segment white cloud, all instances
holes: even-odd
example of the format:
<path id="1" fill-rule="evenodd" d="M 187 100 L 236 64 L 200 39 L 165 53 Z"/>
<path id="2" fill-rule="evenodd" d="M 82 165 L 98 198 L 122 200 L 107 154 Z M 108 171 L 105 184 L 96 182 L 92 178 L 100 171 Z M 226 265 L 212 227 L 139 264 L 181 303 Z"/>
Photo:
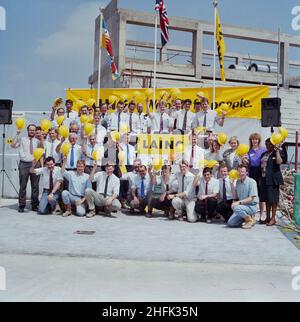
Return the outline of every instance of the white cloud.
<path id="1" fill-rule="evenodd" d="M 39 40 L 39 45 L 34 51 L 37 55 L 48 58 L 55 58 L 74 61 L 80 61 L 88 59 L 92 59 L 94 40 L 94 22 L 99 12 L 100 3 L 97 1 L 79 5 L 73 12 L 71 12 L 62 30 L 56 32 L 46 37 Z"/>

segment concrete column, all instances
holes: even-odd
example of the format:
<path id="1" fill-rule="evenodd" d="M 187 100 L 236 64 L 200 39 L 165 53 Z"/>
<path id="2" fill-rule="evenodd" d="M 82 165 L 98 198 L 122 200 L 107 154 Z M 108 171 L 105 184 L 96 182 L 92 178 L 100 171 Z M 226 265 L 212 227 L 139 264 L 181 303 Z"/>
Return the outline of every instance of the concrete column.
<path id="1" fill-rule="evenodd" d="M 192 60 L 195 70 L 195 76 L 198 80 L 202 78 L 202 60 L 203 40 L 203 31 L 200 26 L 199 24 L 197 30 L 193 32 L 193 36 L 192 53 Z"/>
<path id="2" fill-rule="evenodd" d="M 289 63 L 289 43 L 287 42 L 281 42 L 280 45 L 280 73 L 282 76 L 282 83 L 284 88 L 288 88 L 288 82 L 289 66 L 288 61 Z"/>

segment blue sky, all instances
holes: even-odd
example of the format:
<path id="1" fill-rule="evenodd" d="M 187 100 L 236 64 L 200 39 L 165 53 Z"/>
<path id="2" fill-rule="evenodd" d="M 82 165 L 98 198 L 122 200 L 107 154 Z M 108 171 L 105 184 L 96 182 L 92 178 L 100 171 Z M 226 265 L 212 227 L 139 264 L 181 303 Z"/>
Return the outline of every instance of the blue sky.
<path id="1" fill-rule="evenodd" d="M 64 96 L 64 89 L 70 87 L 88 87 L 87 80 L 92 71 L 93 65 L 93 54 L 94 20 L 97 16 L 99 4 L 105 5 L 110 1 L 78 0 L 0 0 L 0 5 L 6 9 L 7 19 L 7 31 L 0 31 L 0 97 L 15 99 L 15 109 L 24 110 L 41 110 L 50 106 L 53 99 L 58 96 Z M 291 11 L 293 7 L 300 4 L 300 0 L 271 1 L 253 0 L 249 1 L 233 0 L 219 0 L 220 15 L 222 23 L 277 31 L 279 26 L 283 32 L 300 35 L 300 31 L 293 31 L 291 27 L 292 16 Z M 212 0 L 165 0 L 169 16 L 180 16 L 212 21 L 213 15 Z M 245 53 L 271 55 L 276 55 L 276 47 L 264 48 L 258 44 L 242 45 L 236 41 L 226 41 L 229 52 L 239 49 Z M 120 7 L 134 9 L 140 11 L 152 12 L 155 0 L 120 0 Z M 300 50 L 292 50 L 291 59 L 300 59 Z M 181 40 L 173 34 L 173 43 L 184 44 L 189 40 Z M 211 46 L 211 42 L 208 38 L 204 45 Z M 139 34 L 135 32 L 135 36 L 139 39 Z M 172 30 L 170 35 L 172 40 Z"/>

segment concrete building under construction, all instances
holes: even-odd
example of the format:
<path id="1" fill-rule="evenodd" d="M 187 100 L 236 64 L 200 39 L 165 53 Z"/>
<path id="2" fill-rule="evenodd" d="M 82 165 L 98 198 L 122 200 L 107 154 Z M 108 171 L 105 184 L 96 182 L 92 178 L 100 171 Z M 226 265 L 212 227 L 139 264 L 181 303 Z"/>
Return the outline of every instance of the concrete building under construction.
<path id="1" fill-rule="evenodd" d="M 273 45 L 278 54 L 273 57 L 251 55 L 251 56 L 227 50 L 225 57 L 226 65 L 226 82 L 220 81 L 218 69 L 216 86 L 235 86 L 268 85 L 270 89 L 270 97 L 277 97 L 277 83 L 279 88 L 278 96 L 283 100 L 281 109 L 283 126 L 287 127 L 290 134 L 288 140 L 293 143 L 295 139 L 295 131 L 299 129 L 300 119 L 300 74 L 296 76 L 289 72 L 293 69 L 300 68 L 300 61 L 294 61 L 289 58 L 290 49 L 300 49 L 300 37 L 292 35 L 274 32 L 263 30 L 222 24 L 225 40 L 236 39 L 242 42 L 259 43 L 261 47 Z M 154 42 L 142 41 L 130 39 L 131 33 L 127 31 L 135 27 L 148 28 L 154 34 L 155 13 L 138 12 L 120 8 L 117 0 L 112 0 L 102 11 L 110 31 L 117 65 L 122 77 L 117 81 L 112 81 L 110 67 L 106 62 L 106 57 L 102 54 L 101 83 L 101 88 L 131 87 L 135 88 L 152 86 L 153 76 L 153 64 Z M 158 45 L 158 58 L 157 73 L 158 87 L 212 87 L 213 73 L 213 67 L 212 63 L 213 51 L 205 48 L 205 38 L 213 37 L 214 31 L 213 22 L 204 21 L 179 17 L 170 17 L 170 31 L 182 33 L 182 37 L 191 38 L 191 46 L 176 46 L 168 44 L 162 48 Z M 100 30 L 100 15 L 95 22 L 94 72 L 89 78 L 89 83 L 92 88 L 97 88 L 98 76 L 98 66 Z M 179 57 L 185 57 L 180 61 Z"/>

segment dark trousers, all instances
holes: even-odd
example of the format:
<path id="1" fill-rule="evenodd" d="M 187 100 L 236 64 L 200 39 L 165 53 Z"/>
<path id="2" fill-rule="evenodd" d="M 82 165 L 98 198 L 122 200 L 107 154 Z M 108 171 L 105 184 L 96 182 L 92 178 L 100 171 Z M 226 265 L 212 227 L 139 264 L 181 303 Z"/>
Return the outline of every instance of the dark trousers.
<path id="1" fill-rule="evenodd" d="M 152 197 L 152 195 L 149 201 L 149 213 L 151 213 L 153 208 L 165 211 L 168 211 L 172 206 L 172 201 L 167 199 L 167 197 L 163 200 L 165 201 L 160 201 L 159 197 Z"/>
<path id="2" fill-rule="evenodd" d="M 231 216 L 233 212 L 231 208 L 231 207 L 233 200 L 223 200 L 219 202 L 216 209 L 217 213 L 218 213 L 223 216 L 223 217 L 225 220 L 225 222 L 227 222 Z"/>
<path id="3" fill-rule="evenodd" d="M 124 200 L 124 199 L 126 200 L 128 196 L 129 188 L 129 181 L 127 180 L 120 180 L 120 191 L 119 195 L 120 199 Z"/>
<path id="4" fill-rule="evenodd" d="M 217 199 L 215 198 L 208 198 L 205 200 L 197 200 L 195 206 L 195 212 L 200 215 L 201 215 L 201 218 L 213 219 L 214 215 L 217 205 Z"/>
<path id="5" fill-rule="evenodd" d="M 39 176 L 33 173 L 30 173 L 30 169 L 32 165 L 32 163 L 30 162 L 26 162 L 20 161 L 19 166 L 19 183 L 20 187 L 19 192 L 19 207 L 23 209 L 26 205 L 26 192 L 27 184 L 30 177 L 31 189 L 31 202 L 32 208 L 37 208 L 39 204 L 39 199 L 38 201 L 39 193 Z"/>

